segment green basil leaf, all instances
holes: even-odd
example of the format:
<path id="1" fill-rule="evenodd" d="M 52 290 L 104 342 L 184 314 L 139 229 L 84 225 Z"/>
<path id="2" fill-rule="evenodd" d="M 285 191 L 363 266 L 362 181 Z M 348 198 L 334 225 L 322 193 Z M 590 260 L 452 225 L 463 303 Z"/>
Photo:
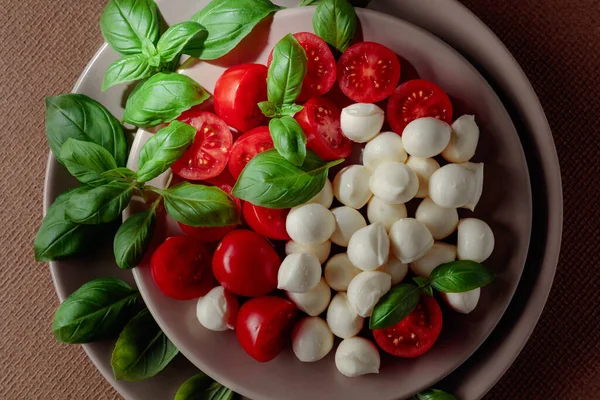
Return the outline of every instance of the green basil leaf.
<path id="1" fill-rule="evenodd" d="M 342 163 L 343 159 L 326 163 L 311 151 L 307 151 L 306 157 L 302 166 L 296 166 L 285 159 L 274 148 L 258 154 L 246 165 L 233 189 L 234 196 L 259 206 L 270 208 L 290 208 L 305 203 L 317 194 L 324 187 L 327 177 L 329 168 Z"/>
<path id="2" fill-rule="evenodd" d="M 157 73 L 136 87 L 127 100 L 124 116 L 124 121 L 139 127 L 151 127 L 177 118 L 181 113 L 194 106 L 202 103 L 211 96 L 193 79 L 185 75 L 174 73 Z"/>
<path id="3" fill-rule="evenodd" d="M 435 268 L 430 275 L 430 283 L 437 291 L 448 293 L 465 292 L 486 286 L 494 280 L 495 276 L 493 272 L 481 264 L 473 261 L 465 260 L 460 260 L 440 265 Z"/>
<path id="4" fill-rule="evenodd" d="M 423 293 L 430 297 L 432 297 L 434 296 L 433 287 L 428 285 L 422 288 L 421 289 Z"/>
<path id="5" fill-rule="evenodd" d="M 301 166 L 306 156 L 306 137 L 298 122 L 293 118 L 285 115 L 284 117 L 272 119 L 269 123 L 269 130 L 274 143 L 275 149 L 288 161 L 297 166 Z"/>
<path id="6" fill-rule="evenodd" d="M 137 173 L 139 182 L 146 182 L 158 176 L 165 171 L 176 161 L 181 157 L 193 142 L 196 134 L 196 128 L 176 120 L 160 130 L 150 138 L 142 148 L 140 153 Z"/>
<path id="7" fill-rule="evenodd" d="M 274 104 L 269 101 L 262 101 L 264 102 L 259 102 L 258 105 L 263 114 L 268 118 L 272 118 L 277 116 L 279 115 L 279 111 L 277 109 Z"/>
<path id="8" fill-rule="evenodd" d="M 71 221 L 86 224 L 96 224 L 109 222 L 119 218 L 122 212 L 130 202 L 133 192 L 134 186 L 130 183 L 116 181 L 112 181 L 97 187 L 90 186 L 70 196 L 66 211 L 66 215 Z"/>
<path id="9" fill-rule="evenodd" d="M 101 177 L 111 179 L 122 179 L 128 181 L 132 181 L 137 179 L 137 173 L 127 168 L 122 167 L 116 168 L 102 173 Z"/>
<path id="10" fill-rule="evenodd" d="M 144 42 L 156 43 L 159 37 L 160 23 L 157 6 L 154 0 L 109 0 L 100 17 L 100 27 L 104 38 L 112 49 L 123 55 L 130 55 L 142 52 Z"/>
<path id="11" fill-rule="evenodd" d="M 116 85 L 146 78 L 150 76 L 155 72 L 156 68 L 150 65 L 144 55 L 140 54 L 131 55 L 122 57 L 110 65 L 104 77 L 102 87 L 102 91 Z"/>
<path id="12" fill-rule="evenodd" d="M 301 92 L 303 82 L 307 68 L 307 58 L 304 50 L 292 34 L 288 34 L 277 43 L 274 48 L 272 61 L 269 67 L 267 78 L 267 84 L 268 100 L 276 106 L 274 107 L 280 107 L 286 104 L 292 104 Z"/>
<path id="13" fill-rule="evenodd" d="M 115 236 L 113 246 L 115 259 L 118 266 L 123 269 L 130 269 L 137 266 L 144 256 L 146 250 L 152 239 L 156 223 L 156 217 L 155 208 L 135 214 L 129 217 L 120 227 Z"/>
<path id="14" fill-rule="evenodd" d="M 297 113 L 303 110 L 304 106 L 303 106 L 296 104 L 286 104 L 281 107 L 281 115 L 284 116 L 288 116 L 292 117 Z"/>
<path id="15" fill-rule="evenodd" d="M 205 60 L 211 60 L 219 58 L 228 53 L 246 37 L 258 23 L 274 12 L 282 8 L 267 0 L 213 0 L 205 7 L 194 15 L 191 20 L 200 24 L 206 28 L 208 32 L 208 37 L 204 43 L 204 48 L 198 58 Z"/>
<path id="16" fill-rule="evenodd" d="M 198 23 L 193 21 L 186 21 L 172 26 L 162 35 L 157 44 L 157 49 L 163 62 L 169 62 L 176 58 L 179 54 L 186 54 L 197 58 L 201 56 L 208 33 L 206 29 Z"/>
<path id="17" fill-rule="evenodd" d="M 318 6 L 313 17 L 313 28 L 316 34 L 321 37 L 324 41 L 336 48 L 342 53 L 349 47 L 353 40 L 357 29 L 357 18 L 353 6 L 346 0 L 323 0 Z"/>
<path id="18" fill-rule="evenodd" d="M 142 49 L 142 54 L 146 60 L 149 65 L 153 67 L 159 67 L 161 63 L 161 58 L 159 53 L 156 47 L 153 43 L 149 41 L 144 41 Z"/>
<path id="19" fill-rule="evenodd" d="M 440 390 L 434 389 L 430 389 L 426 391 L 418 394 L 416 396 L 418 400 L 458 400 L 456 397 L 446 392 Z"/>
<path id="20" fill-rule="evenodd" d="M 399 284 L 391 289 L 387 294 L 382 297 L 376 305 L 371 316 L 369 325 L 370 329 L 382 329 L 387 328 L 396 324 L 409 315 L 418 305 L 420 298 L 420 289 L 416 286 L 412 284 Z"/>
<path id="21" fill-rule="evenodd" d="M 64 143 L 61 149 L 60 156 L 65 166 L 71 174 L 81 182 L 84 183 L 96 180 L 100 178 L 102 173 L 117 168 L 116 162 L 110 153 L 101 146 L 91 142 L 86 142 L 70 138 Z"/>
<path id="22" fill-rule="evenodd" d="M 103 147 L 111 153 L 118 166 L 124 166 L 127 159 L 127 142 L 121 125 L 100 103 L 82 94 L 64 94 L 63 95 L 46 98 L 46 133 L 50 147 L 55 157 L 60 161 L 60 150 L 65 141 L 70 138 L 94 143 Z"/>
<path id="23" fill-rule="evenodd" d="M 162 371 L 179 352 L 175 346 L 162 331 L 146 308 L 138 314 L 125 326 L 116 343 L 112 354 L 111 363 L 114 375 L 117 380 L 123 380 L 135 382 L 150 378 Z"/>
<path id="24" fill-rule="evenodd" d="M 62 343 L 71 344 L 87 343 L 106 338 L 121 331 L 131 316 L 133 308 L 140 297 L 139 292 L 120 280 L 113 278 L 100 278 L 87 283 L 82 286 L 68 297 L 58 308 L 54 316 L 52 331 L 58 341 Z"/>
<path id="25" fill-rule="evenodd" d="M 302 0 L 299 6 L 308 6 L 317 5 L 323 0 Z"/>
<path id="26" fill-rule="evenodd" d="M 183 383 L 176 393 L 174 400 L 230 400 L 236 397 L 236 393 L 215 381 L 201 371 L 197 375 L 195 375 Z"/>
<path id="27" fill-rule="evenodd" d="M 429 285 L 429 282 L 427 278 L 421 277 L 414 277 L 413 280 L 419 287 L 419 288 L 423 288 Z"/>

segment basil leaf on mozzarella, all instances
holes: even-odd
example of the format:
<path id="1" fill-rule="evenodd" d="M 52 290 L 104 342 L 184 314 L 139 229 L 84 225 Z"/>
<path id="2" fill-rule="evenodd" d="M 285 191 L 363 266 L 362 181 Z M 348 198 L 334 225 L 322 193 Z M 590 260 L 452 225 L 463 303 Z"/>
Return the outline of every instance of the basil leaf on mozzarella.
<path id="1" fill-rule="evenodd" d="M 430 275 L 429 280 L 430 285 L 435 289 L 441 292 L 450 293 L 465 292 L 488 285 L 494 280 L 495 274 L 490 270 L 481 264 L 473 261 L 465 260 L 460 260 L 440 265 L 433 270 Z"/>

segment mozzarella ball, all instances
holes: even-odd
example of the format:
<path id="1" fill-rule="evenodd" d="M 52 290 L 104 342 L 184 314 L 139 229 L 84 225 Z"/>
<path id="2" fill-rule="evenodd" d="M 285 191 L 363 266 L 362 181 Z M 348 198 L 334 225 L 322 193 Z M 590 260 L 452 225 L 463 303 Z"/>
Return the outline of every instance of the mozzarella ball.
<path id="1" fill-rule="evenodd" d="M 451 262 L 456 260 L 457 250 L 456 246 L 442 242 L 435 242 L 429 251 L 419 259 L 410 263 L 410 267 L 414 274 L 428 278 L 433 270 L 439 265 Z"/>
<path id="2" fill-rule="evenodd" d="M 430 232 L 424 224 L 412 218 L 405 218 L 394 223 L 389 233 L 391 244 L 391 252 L 403 263 L 410 263 L 422 257 L 433 245 L 434 241 Z"/>
<path id="3" fill-rule="evenodd" d="M 335 197 L 344 205 L 357 209 L 362 208 L 368 201 L 372 194 L 369 187 L 369 181 L 371 173 L 366 167 L 359 165 L 351 165 L 339 171 L 334 178 L 333 187 Z"/>
<path id="4" fill-rule="evenodd" d="M 442 299 L 455 311 L 464 314 L 468 314 L 473 311 L 476 307 L 478 303 L 480 296 L 480 287 L 470 291 L 459 293 L 441 293 Z"/>
<path id="5" fill-rule="evenodd" d="M 344 206 L 332 209 L 331 211 L 335 218 L 336 222 L 336 226 L 335 230 L 331 236 L 330 240 L 337 245 L 347 247 L 350 239 L 355 232 L 360 229 L 366 227 L 366 221 L 360 212 L 353 208 Z"/>
<path id="6" fill-rule="evenodd" d="M 435 240 L 441 240 L 451 235 L 456 229 L 459 219 L 457 210 L 454 208 L 444 208 L 439 206 L 429 198 L 425 198 L 419 205 L 416 210 L 415 217 L 416 219 L 426 225 Z"/>
<path id="7" fill-rule="evenodd" d="M 469 260 L 481 263 L 487 259 L 492 253 L 494 248 L 495 242 L 494 234 L 488 224 L 479 219 L 473 218 L 467 218 L 460 221 L 458 225 L 457 252 L 459 260 Z"/>
<path id="8" fill-rule="evenodd" d="M 353 265 L 349 259 L 347 253 L 340 253 L 333 256 L 327 263 L 324 269 L 324 278 L 328 285 L 333 289 L 337 291 L 346 291 L 351 280 L 362 271 L 362 270 Z"/>
<path id="9" fill-rule="evenodd" d="M 331 297 L 331 290 L 322 277 L 320 282 L 312 289 L 304 293 L 297 293 L 287 292 L 288 297 L 296 306 L 300 310 L 311 316 L 316 316 L 324 312 L 329 304 Z"/>
<path id="10" fill-rule="evenodd" d="M 318 317 L 306 317 L 299 321 L 295 326 L 292 332 L 292 348 L 294 353 L 299 360 L 303 362 L 315 362 L 325 357 L 331 350 L 333 346 L 333 335 L 325 321 Z"/>
<path id="11" fill-rule="evenodd" d="M 360 332 L 364 324 L 364 318 L 358 315 L 350 305 L 348 301 L 347 294 L 343 292 L 339 292 L 332 299 L 327 311 L 326 319 L 330 329 L 333 334 L 343 339 L 355 336 Z"/>
<path id="12" fill-rule="evenodd" d="M 446 208 L 457 208 L 464 207 L 472 201 L 476 186 L 476 176 L 471 170 L 460 164 L 448 164 L 435 171 L 430 178 L 429 185 L 429 196 L 438 206 Z"/>
<path id="13" fill-rule="evenodd" d="M 296 293 L 303 293 L 315 287 L 320 282 L 322 271 L 321 264 L 315 255 L 307 253 L 289 254 L 282 262 L 278 272 L 278 289 Z"/>
<path id="14" fill-rule="evenodd" d="M 351 337 L 343 340 L 339 345 L 336 351 L 335 358 L 335 363 L 339 372 L 348 377 L 355 377 L 367 374 L 375 373 L 379 373 L 380 363 L 380 356 L 377 347 L 370 341 L 364 338 L 358 337 Z"/>
<path id="15" fill-rule="evenodd" d="M 322 265 L 328 258 L 331 251 L 331 243 L 328 239 L 324 242 L 316 245 L 302 245 L 291 240 L 286 243 L 285 248 L 286 255 L 301 253 L 309 253 L 315 255 Z"/>
<path id="16" fill-rule="evenodd" d="M 476 163 L 466 162 L 466 163 L 459 164 L 463 166 L 468 169 L 474 174 L 475 184 L 470 200 L 466 203 L 463 207 L 473 211 L 477 205 L 481 197 L 483 191 L 484 171 L 484 163 Z"/>
<path id="17" fill-rule="evenodd" d="M 322 205 L 317 203 L 311 203 L 293 208 L 289 213 L 286 220 L 286 231 L 292 240 L 302 245 L 315 245 L 320 244 L 328 240 L 335 229 L 335 219 L 332 213 Z"/>
<path id="18" fill-rule="evenodd" d="M 333 190 L 331 182 L 329 179 L 327 179 L 324 186 L 319 193 L 306 203 L 318 203 L 322 205 L 326 208 L 330 208 L 333 202 Z"/>
<path id="19" fill-rule="evenodd" d="M 365 145 L 362 156 L 363 165 L 374 171 L 382 162 L 399 162 L 404 163 L 408 159 L 402 143 L 402 138 L 397 134 L 393 132 L 382 132 Z"/>
<path id="20" fill-rule="evenodd" d="M 370 223 L 380 222 L 388 232 L 393 224 L 400 219 L 407 217 L 407 210 L 405 204 L 389 204 L 383 201 L 378 196 L 373 196 L 369 201 L 367 208 L 367 216 Z"/>
<path id="21" fill-rule="evenodd" d="M 414 197 L 420 198 L 424 198 L 428 196 L 429 190 L 429 181 L 431 176 L 434 172 L 440 168 L 439 164 L 435 159 L 431 158 L 423 158 L 411 156 L 406 163 L 416 174 L 418 178 L 419 186 L 417 193 Z"/>
<path id="22" fill-rule="evenodd" d="M 202 326 L 213 331 L 225 331 L 229 329 L 233 329 L 236 321 L 239 304 L 236 296 L 224 289 L 221 285 L 210 290 L 205 296 L 198 299 L 196 310 L 197 317 Z"/>
<path id="23" fill-rule="evenodd" d="M 374 104 L 364 103 L 356 103 L 342 109 L 340 120 L 340 127 L 345 136 L 351 140 L 358 143 L 363 143 L 368 141 L 377 135 L 380 131 L 384 122 L 384 112 L 381 108 Z"/>
<path id="24" fill-rule="evenodd" d="M 369 317 L 372 313 L 374 307 L 382 296 L 386 294 L 391 289 L 391 275 L 380 271 L 364 271 L 353 278 L 348 287 L 347 295 L 350 306 L 362 317 Z"/>
<path id="25" fill-rule="evenodd" d="M 456 120 L 452 125 L 451 137 L 448 145 L 441 154 L 444 159 L 450 162 L 459 163 L 469 161 L 475 154 L 478 143 L 480 131 L 473 115 L 463 115 Z"/>
<path id="26" fill-rule="evenodd" d="M 348 243 L 347 254 L 352 264 L 363 270 L 374 270 L 387 262 L 389 254 L 390 244 L 388 235 L 381 223 L 377 222 L 355 232 Z"/>
<path id="27" fill-rule="evenodd" d="M 393 255 L 390 255 L 387 263 L 377 269 L 377 271 L 385 272 L 391 276 L 391 280 L 392 286 L 397 284 L 403 281 L 407 274 L 409 268 L 408 264 L 403 263 L 399 260 Z"/>
<path id="28" fill-rule="evenodd" d="M 383 201 L 390 204 L 400 204 L 405 203 L 412 199 L 416 195 L 419 188 L 419 181 L 415 172 L 404 163 L 394 162 L 386 162 L 379 165 L 372 175 L 369 181 L 369 186 L 372 193 Z"/>
<path id="29" fill-rule="evenodd" d="M 402 134 L 403 145 L 405 150 L 409 155 L 419 157 L 426 158 L 433 157 L 441 153 L 447 146 L 450 140 L 451 132 L 451 128 L 446 122 L 430 117 L 416 119 L 409 123 L 405 128 Z"/>

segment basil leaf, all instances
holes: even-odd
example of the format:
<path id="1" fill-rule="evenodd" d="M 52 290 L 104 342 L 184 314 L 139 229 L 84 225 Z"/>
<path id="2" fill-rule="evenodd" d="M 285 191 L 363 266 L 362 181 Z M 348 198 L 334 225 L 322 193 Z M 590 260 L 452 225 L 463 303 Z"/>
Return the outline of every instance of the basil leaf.
<path id="1" fill-rule="evenodd" d="M 416 396 L 418 400 L 458 400 L 456 397 L 450 394 L 440 390 L 434 389 L 430 389 L 426 391 L 418 394 Z"/>
<path id="2" fill-rule="evenodd" d="M 112 181 L 96 187 L 89 186 L 82 190 L 77 192 L 70 197 L 66 211 L 66 215 L 71 221 L 86 224 L 96 224 L 109 222 L 118 218 L 130 202 L 133 192 L 133 185 L 129 183 L 117 181 Z"/>
<path id="3" fill-rule="evenodd" d="M 306 156 L 306 137 L 298 122 L 293 118 L 285 115 L 284 117 L 272 119 L 269 124 L 269 130 L 275 146 L 280 155 L 293 164 L 297 166 L 301 166 Z"/>
<path id="4" fill-rule="evenodd" d="M 127 159 L 127 145 L 125 136 L 121 125 L 100 103 L 84 95 L 78 94 L 63 94 L 63 95 L 46 98 L 46 133 L 51 150 L 58 161 L 62 162 L 60 158 L 60 150 L 65 141 L 70 138 L 97 144 L 109 151 L 114 158 L 118 166 L 124 166 Z"/>
<path id="5" fill-rule="evenodd" d="M 118 333 L 125 325 L 132 314 L 132 310 L 140 297 L 139 292 L 120 280 L 113 278 L 100 278 L 87 283 L 82 286 L 68 297 L 58 308 L 54 316 L 52 331 L 58 341 L 62 343 L 71 344 L 87 343 L 106 338 Z"/>
<path id="6" fill-rule="evenodd" d="M 157 125 L 175 119 L 184 111 L 203 102 L 211 96 L 193 79 L 185 75 L 174 73 L 157 73 L 136 87 L 127 100 L 124 116 L 124 121 L 143 128 Z"/>
<path id="7" fill-rule="evenodd" d="M 61 148 L 60 156 L 65 166 L 71 174 L 81 182 L 84 183 L 96 180 L 100 178 L 102 173 L 112 169 L 117 168 L 116 162 L 110 153 L 102 147 L 92 142 L 86 142 L 70 138 L 65 142 Z"/>
<path id="8" fill-rule="evenodd" d="M 413 280 L 418 286 L 419 288 L 423 288 L 426 286 L 428 286 L 429 282 L 427 278 L 422 277 L 418 276 L 419 277 L 414 277 Z"/>
<path id="9" fill-rule="evenodd" d="M 196 22 L 190 21 L 186 21 L 172 26 L 162 35 L 157 44 L 157 49 L 163 62 L 169 62 L 176 58 L 179 54 L 186 54 L 198 58 L 201 54 L 204 48 L 204 42 L 207 38 L 208 32 L 203 26 Z"/>
<path id="10" fill-rule="evenodd" d="M 142 48 L 142 54 L 150 66 L 155 67 L 159 67 L 161 63 L 161 58 L 159 53 L 156 47 L 153 43 L 149 41 L 144 41 Z"/>
<path id="11" fill-rule="evenodd" d="M 176 161 L 181 157 L 193 142 L 196 134 L 196 128 L 176 120 L 168 126 L 160 130 L 150 138 L 142 148 L 140 154 L 138 164 L 138 182 L 146 182 L 158 176 L 165 171 Z"/>
<path id="12" fill-rule="evenodd" d="M 215 381 L 204 373 L 203 372 L 199 372 L 181 385 L 176 394 L 174 400 L 230 400 L 236 397 L 236 393 Z"/>
<path id="13" fill-rule="evenodd" d="M 313 28 L 316 34 L 321 37 L 324 41 L 336 48 L 342 53 L 349 47 L 353 40 L 357 29 L 357 18 L 353 6 L 346 0 L 323 0 L 318 6 L 313 17 Z"/>
<path id="14" fill-rule="evenodd" d="M 391 289 L 387 294 L 382 297 L 376 305 L 371 316 L 369 325 L 370 329 L 382 329 L 387 328 L 396 324 L 409 315 L 418 305 L 420 298 L 420 289 L 416 286 L 412 284 L 399 284 Z"/>
<path id="15" fill-rule="evenodd" d="M 299 105 L 295 104 L 286 104 L 281 107 L 281 115 L 284 116 L 288 116 L 292 117 L 297 113 L 303 110 L 304 106 Z"/>
<path id="16" fill-rule="evenodd" d="M 160 23 L 156 3 L 152 0 L 109 0 L 100 17 L 100 27 L 104 38 L 112 49 L 123 55 L 130 55 L 142 52 L 144 42 L 156 43 L 159 37 Z"/>
<path id="17" fill-rule="evenodd" d="M 179 352 L 175 346 L 162 331 L 146 308 L 138 314 L 125 326 L 116 343 L 112 354 L 111 363 L 114 375 L 117 380 L 123 380 L 135 382 L 150 378 L 162 371 Z"/>
<path id="18" fill-rule="evenodd" d="M 262 101 L 264 102 L 259 102 L 258 105 L 263 114 L 268 118 L 272 118 L 278 116 L 279 112 L 274 104 L 269 101 Z"/>
<path id="19" fill-rule="evenodd" d="M 127 181 L 131 181 L 137 179 L 137 173 L 127 168 L 119 167 L 121 168 L 116 168 L 105 172 L 101 174 L 101 177 L 111 179 L 122 179 Z"/>
<path id="20" fill-rule="evenodd" d="M 273 58 L 268 70 L 267 83 L 268 100 L 277 107 L 281 107 L 285 104 L 292 104 L 300 94 L 307 67 L 307 58 L 304 50 L 292 34 L 288 34 L 277 43 L 273 50 Z"/>
<path id="21" fill-rule="evenodd" d="M 119 59 L 110 65 L 104 77 L 102 87 L 102 91 L 119 84 L 147 78 L 155 72 L 155 67 L 151 66 L 144 55 L 140 54 L 135 54 L 133 55 L 125 56 Z"/>
<path id="22" fill-rule="evenodd" d="M 200 24 L 206 28 L 208 32 L 208 37 L 204 43 L 204 48 L 198 58 L 205 60 L 211 60 L 219 58 L 228 53 L 249 34 L 258 23 L 274 12 L 282 8 L 267 0 L 213 0 L 205 7 L 194 15 L 191 20 Z"/>
<path id="23" fill-rule="evenodd" d="M 323 0 L 302 0 L 299 6 L 308 6 L 317 5 Z"/>
<path id="24" fill-rule="evenodd" d="M 130 269 L 137 266 L 144 256 L 146 250 L 152 239 L 156 223 L 156 217 L 155 208 L 150 210 L 141 212 L 129 217 L 120 227 L 115 236 L 113 246 L 115 259 L 118 266 L 123 269 Z"/>
<path id="25" fill-rule="evenodd" d="M 460 260 L 440 265 L 430 273 L 430 285 L 438 291 L 448 293 L 465 292 L 486 286 L 494 280 L 495 274 L 490 270 L 481 264 L 473 261 L 464 260 Z"/>
<path id="26" fill-rule="evenodd" d="M 326 163 L 311 151 L 307 151 L 306 157 L 302 166 L 297 166 L 284 159 L 274 148 L 258 154 L 250 160 L 240 175 L 236 184 L 233 189 L 233 195 L 243 200 L 249 201 L 256 205 L 269 208 L 290 208 L 305 203 L 317 194 L 324 187 L 327 177 L 329 168 L 342 163 L 343 159 Z"/>

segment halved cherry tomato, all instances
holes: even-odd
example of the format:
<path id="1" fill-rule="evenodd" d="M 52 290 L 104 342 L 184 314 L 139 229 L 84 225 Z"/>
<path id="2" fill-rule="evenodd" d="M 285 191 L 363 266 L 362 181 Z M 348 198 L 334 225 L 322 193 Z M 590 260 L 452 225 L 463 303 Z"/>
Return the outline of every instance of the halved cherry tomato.
<path id="1" fill-rule="evenodd" d="M 237 179 L 248 162 L 257 154 L 273 148 L 274 146 L 268 126 L 261 126 L 245 133 L 235 142 L 230 153 L 228 168 L 234 178 Z"/>
<path id="2" fill-rule="evenodd" d="M 206 246 L 187 236 L 175 236 L 166 239 L 157 249 L 154 253 L 151 260 L 151 271 L 155 283 L 164 294 L 177 300 L 188 300 L 204 296 L 215 284 L 211 268 L 211 254 Z"/>
<path id="3" fill-rule="evenodd" d="M 259 64 L 243 64 L 232 67 L 226 70 L 216 82 L 214 93 L 214 104 L 215 112 L 228 124 L 241 132 L 245 132 L 263 123 L 266 119 L 257 104 L 267 100 L 267 87 L 266 80 L 268 70 L 266 66 Z"/>
<path id="4" fill-rule="evenodd" d="M 322 97 L 313 97 L 304 104 L 303 110 L 296 114 L 295 119 L 298 121 L 306 135 L 307 141 L 307 147 L 313 151 L 324 160 L 333 160 L 346 157 L 352 152 L 352 144 L 350 140 L 343 135 L 340 126 L 340 120 L 341 110 L 332 102 Z"/>
<path id="5" fill-rule="evenodd" d="M 235 230 L 226 235 L 218 245 L 213 258 L 212 267 L 215 278 L 220 282 L 223 287 L 238 295 L 250 297 L 262 296 L 276 289 L 278 280 L 278 272 L 281 261 L 273 246 L 262 236 L 255 232 L 247 230 Z"/>
<path id="6" fill-rule="evenodd" d="M 392 94 L 399 82 L 401 67 L 397 55 L 390 49 L 380 44 L 373 42 L 360 42 L 347 49 L 342 55 L 338 63 L 337 77 L 340 88 L 348 97 L 357 102 L 373 103 L 383 100 Z"/>
<path id="7" fill-rule="evenodd" d="M 249 202 L 245 202 L 243 209 L 244 218 L 251 228 L 258 233 L 268 238 L 278 240 L 289 240 L 291 239 L 287 233 L 286 228 L 286 219 L 291 209 L 274 209 L 257 206 Z"/>
<path id="8" fill-rule="evenodd" d="M 214 114 L 207 112 L 200 112 L 196 109 L 192 108 L 181 115 L 178 120 L 193 126 L 197 131 L 194 142 L 182 157 L 173 164 L 171 168 L 173 172 L 183 178 L 193 180 L 205 180 L 219 175 L 225 168 L 227 164 L 230 150 L 233 142 L 232 134 L 228 127 L 223 120 Z"/>
<path id="9" fill-rule="evenodd" d="M 389 100 L 387 108 L 387 116 L 393 131 L 401 135 L 407 124 L 416 119 L 427 117 L 433 117 L 449 123 L 451 122 L 453 113 L 451 101 L 445 92 L 438 85 L 426 80 L 418 79 L 408 81 L 399 86 L 392 95 Z"/>
<path id="10" fill-rule="evenodd" d="M 405 358 L 413 358 L 421 355 L 427 352 L 431 348 L 438 338 L 442 328 L 443 320 L 441 310 L 436 300 L 432 297 L 422 296 L 419 304 L 414 311 L 396 325 L 385 329 L 373 330 L 374 337 L 380 348 L 392 355 Z"/>
<path id="11" fill-rule="evenodd" d="M 269 296 L 248 300 L 239 310 L 235 330 L 239 343 L 248 354 L 259 362 L 266 362 L 271 360 L 279 354 L 289 340 L 291 330 L 297 315 L 297 308 L 290 302 L 282 298 Z"/>

